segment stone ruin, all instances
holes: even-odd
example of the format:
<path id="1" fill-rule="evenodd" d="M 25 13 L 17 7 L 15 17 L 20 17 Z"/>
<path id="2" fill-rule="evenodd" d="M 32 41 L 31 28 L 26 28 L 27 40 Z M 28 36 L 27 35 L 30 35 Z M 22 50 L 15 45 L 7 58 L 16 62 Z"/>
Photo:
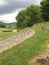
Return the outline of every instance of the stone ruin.
<path id="1" fill-rule="evenodd" d="M 47 49 L 47 51 L 41 55 L 40 54 L 37 58 L 35 64 L 36 62 L 39 63 L 39 65 L 49 65 L 49 49 Z M 49 47 L 49 38 L 47 41 L 46 39 L 46 43 Z"/>
<path id="2" fill-rule="evenodd" d="M 49 31 L 49 26 L 45 26 L 47 27 L 42 27 L 43 30 L 45 30 Z"/>
<path id="3" fill-rule="evenodd" d="M 0 42 L 0 53 L 16 45 L 17 45 L 25 40 L 30 37 L 36 32 L 32 31 L 34 30 L 28 29 L 24 31 L 8 39 L 1 41 Z"/>
<path id="4" fill-rule="evenodd" d="M 40 65 L 49 65 L 49 52 L 46 52 L 46 53 L 38 57 L 36 60 Z"/>

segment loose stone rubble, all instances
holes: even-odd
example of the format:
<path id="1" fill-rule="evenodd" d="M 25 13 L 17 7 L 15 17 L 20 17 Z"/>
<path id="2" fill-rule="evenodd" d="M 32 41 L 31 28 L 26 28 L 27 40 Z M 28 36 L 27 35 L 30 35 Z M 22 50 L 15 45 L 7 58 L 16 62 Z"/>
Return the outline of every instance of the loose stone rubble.
<path id="1" fill-rule="evenodd" d="M 34 65 L 49 65 L 49 39 L 46 40 L 46 46 L 47 44 L 48 48 L 40 54 L 38 54 L 35 58 L 30 60 L 29 64 Z"/>
<path id="2" fill-rule="evenodd" d="M 37 58 L 37 62 L 44 65 L 49 65 L 49 52 L 46 52 L 46 53 L 42 55 Z"/>
<path id="3" fill-rule="evenodd" d="M 49 31 L 49 26 L 45 26 L 47 27 L 42 27 L 43 30 L 45 30 Z"/>

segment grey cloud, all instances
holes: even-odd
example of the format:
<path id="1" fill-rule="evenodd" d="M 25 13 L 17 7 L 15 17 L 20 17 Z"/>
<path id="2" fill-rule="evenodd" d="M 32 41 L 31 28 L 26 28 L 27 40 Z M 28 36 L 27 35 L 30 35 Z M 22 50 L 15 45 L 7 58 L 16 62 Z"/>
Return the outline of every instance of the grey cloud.
<path id="1" fill-rule="evenodd" d="M 16 9 L 28 7 L 27 6 L 34 3 L 35 5 L 35 3 L 38 4 L 39 4 L 39 0 L 23 0 L 25 1 L 19 0 L 6 0 L 7 4 L 7 5 L 0 7 L 0 15 L 7 14 L 12 12 L 16 10 Z"/>

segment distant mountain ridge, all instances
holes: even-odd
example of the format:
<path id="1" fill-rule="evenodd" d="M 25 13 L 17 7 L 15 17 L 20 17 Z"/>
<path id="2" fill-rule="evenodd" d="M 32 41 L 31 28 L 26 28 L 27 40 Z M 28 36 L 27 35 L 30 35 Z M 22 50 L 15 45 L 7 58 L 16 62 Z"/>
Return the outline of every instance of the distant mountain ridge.
<path id="1" fill-rule="evenodd" d="M 15 24 L 17 22 L 13 22 L 11 23 L 5 23 L 6 24 Z M 4 23 L 5 22 L 1 21 L 0 22 L 0 23 Z"/>

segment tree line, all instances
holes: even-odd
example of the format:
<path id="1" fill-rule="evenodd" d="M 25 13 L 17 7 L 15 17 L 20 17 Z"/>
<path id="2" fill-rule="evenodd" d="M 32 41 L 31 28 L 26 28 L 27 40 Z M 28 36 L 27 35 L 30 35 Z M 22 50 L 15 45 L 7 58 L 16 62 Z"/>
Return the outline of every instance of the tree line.
<path id="1" fill-rule="evenodd" d="M 7 28 L 16 29 L 16 22 L 10 23 L 6 23 L 0 22 L 0 28 Z"/>
<path id="2" fill-rule="evenodd" d="M 7 26 L 3 23 L 0 23 L 0 28 L 5 28 Z"/>
<path id="3" fill-rule="evenodd" d="M 45 21 L 49 21 L 49 0 L 43 0 L 40 5 L 41 6 L 36 5 L 32 5 L 21 11 L 20 11 L 16 17 L 17 23 L 17 29 L 29 27 L 35 24 L 35 23 L 39 23 Z"/>

